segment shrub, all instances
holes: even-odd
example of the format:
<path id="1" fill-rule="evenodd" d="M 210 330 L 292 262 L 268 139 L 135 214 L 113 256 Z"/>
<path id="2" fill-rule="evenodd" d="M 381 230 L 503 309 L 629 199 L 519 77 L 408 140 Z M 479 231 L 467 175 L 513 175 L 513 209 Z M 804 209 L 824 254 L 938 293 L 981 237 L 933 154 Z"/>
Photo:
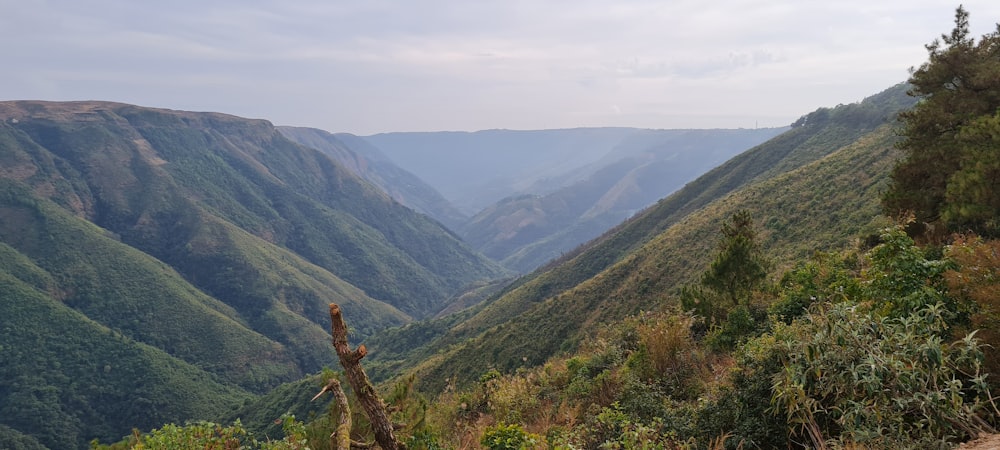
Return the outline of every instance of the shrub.
<path id="1" fill-rule="evenodd" d="M 525 432 L 519 424 L 504 424 L 502 422 L 494 426 L 487 428 L 481 439 L 481 444 L 485 447 L 492 450 L 518 450 L 534 448 L 540 441 L 539 436 Z"/>
<path id="2" fill-rule="evenodd" d="M 889 228 L 880 235 L 882 243 L 873 248 L 867 256 L 870 266 L 862 274 L 864 281 L 863 296 L 877 304 L 881 314 L 893 317 L 904 317 L 929 305 L 940 304 L 945 306 L 942 317 L 950 326 L 962 320 L 961 312 L 963 308 L 947 295 L 943 274 L 955 266 L 951 261 L 931 258 L 900 228 Z"/>
<path id="3" fill-rule="evenodd" d="M 1000 240 L 985 241 L 977 237 L 960 237 L 947 249 L 947 256 L 957 263 L 957 267 L 943 273 L 951 296 L 965 300 L 972 308 L 971 327 L 980 331 L 976 335 L 987 345 L 984 349 L 986 370 L 995 376 L 1000 373 Z M 995 377 L 993 383 L 997 383 Z"/>
<path id="4" fill-rule="evenodd" d="M 980 372 L 982 353 L 972 334 L 949 345 L 941 337 L 945 328 L 945 308 L 940 304 L 926 305 L 902 317 L 886 317 L 848 303 L 823 305 L 788 329 L 790 337 L 785 340 L 788 354 L 784 371 L 774 385 L 774 405 L 819 447 L 829 440 L 839 444 L 855 443 L 882 448 L 941 445 L 975 436 L 978 432 L 992 429 L 987 420 L 993 418 L 987 408 L 990 397 L 984 376 Z"/>
<path id="5" fill-rule="evenodd" d="M 788 448 L 788 423 L 784 414 L 778 414 L 769 407 L 775 376 L 782 372 L 785 349 L 782 341 L 773 334 L 768 333 L 750 340 L 738 348 L 735 354 L 736 362 L 730 373 L 730 385 L 724 385 L 714 397 L 699 405 L 696 425 L 692 431 L 682 436 L 698 437 L 700 442 L 709 437 L 717 439 L 727 435 L 730 439 L 724 440 L 726 448 Z"/>

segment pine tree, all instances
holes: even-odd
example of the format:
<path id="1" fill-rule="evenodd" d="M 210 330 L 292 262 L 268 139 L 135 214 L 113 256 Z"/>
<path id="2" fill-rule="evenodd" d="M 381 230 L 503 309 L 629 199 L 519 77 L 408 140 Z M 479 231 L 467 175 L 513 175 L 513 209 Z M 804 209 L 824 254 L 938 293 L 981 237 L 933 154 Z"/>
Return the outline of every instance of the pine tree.
<path id="1" fill-rule="evenodd" d="M 912 86 L 910 94 L 922 99 L 914 108 L 900 115 L 904 125 L 902 133 L 903 139 L 898 146 L 905 154 L 893 171 L 891 184 L 882 201 L 885 214 L 898 217 L 910 212 L 920 223 L 949 225 L 953 228 L 960 225 L 982 228 L 980 223 L 968 223 L 974 217 L 981 219 L 981 214 L 964 214 L 960 211 L 979 210 L 968 201 L 993 201 L 968 195 L 968 189 L 952 188 L 948 186 L 963 179 L 969 187 L 970 177 L 977 176 L 975 166 L 981 163 L 984 157 L 996 159 L 999 140 L 984 141 L 982 133 L 963 141 L 962 130 L 984 117 L 993 116 L 1000 107 L 1000 24 L 996 32 L 982 36 L 978 43 L 969 36 L 969 14 L 961 5 L 955 13 L 955 29 L 926 46 L 929 53 L 928 61 L 912 72 L 909 82 Z M 950 205 L 956 201 L 965 201 L 963 206 Z"/>
<path id="2" fill-rule="evenodd" d="M 958 143 L 961 153 L 960 168 L 949 178 L 946 190 L 945 204 L 942 213 L 942 219 L 955 231 L 971 230 L 981 235 L 994 238 L 1000 237 L 1000 113 L 994 115 L 983 117 L 964 127 L 959 134 Z"/>
<path id="3" fill-rule="evenodd" d="M 733 215 L 729 222 L 723 222 L 717 254 L 709 269 L 702 275 L 701 285 L 729 300 L 733 306 L 748 302 L 752 291 L 763 283 L 767 275 L 767 264 L 758 241 L 752 218 L 748 211 L 740 210 Z"/>

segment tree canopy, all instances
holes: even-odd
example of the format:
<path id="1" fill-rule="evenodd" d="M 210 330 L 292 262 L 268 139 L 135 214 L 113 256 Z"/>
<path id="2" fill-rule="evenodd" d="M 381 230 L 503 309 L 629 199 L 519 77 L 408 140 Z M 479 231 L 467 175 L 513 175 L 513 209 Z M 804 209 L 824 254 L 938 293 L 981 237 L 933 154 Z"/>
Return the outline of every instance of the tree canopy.
<path id="1" fill-rule="evenodd" d="M 722 225 L 717 254 L 709 269 L 702 276 L 701 284 L 706 287 L 730 300 L 734 306 L 746 301 L 751 291 L 767 277 L 767 265 L 755 232 L 750 211 L 740 210 Z"/>
<path id="2" fill-rule="evenodd" d="M 969 14 L 962 6 L 956 10 L 954 30 L 926 46 L 929 56 L 928 60 L 912 72 L 909 82 L 912 87 L 910 94 L 922 99 L 914 108 L 899 115 L 905 125 L 902 132 L 903 140 L 897 145 L 905 154 L 892 173 L 892 184 L 883 198 L 883 208 L 888 215 L 897 216 L 912 214 L 919 224 L 943 225 L 947 231 L 972 231 L 992 236 L 1000 235 L 1000 229 L 995 219 L 1000 211 L 1000 190 L 994 189 L 1000 181 L 1000 169 L 997 162 L 1000 152 L 1000 28 L 976 41 L 969 34 Z"/>

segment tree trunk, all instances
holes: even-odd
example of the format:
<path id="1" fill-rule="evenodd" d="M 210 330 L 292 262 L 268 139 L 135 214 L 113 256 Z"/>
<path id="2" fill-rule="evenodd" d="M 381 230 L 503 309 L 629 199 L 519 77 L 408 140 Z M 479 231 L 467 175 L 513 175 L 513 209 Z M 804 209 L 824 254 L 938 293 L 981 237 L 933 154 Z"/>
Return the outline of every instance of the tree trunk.
<path id="1" fill-rule="evenodd" d="M 332 324 L 333 345 L 338 355 L 348 381 L 369 418 L 375 436 L 375 440 L 383 450 L 405 450 L 406 446 L 394 436 L 393 425 L 389 418 L 385 405 L 375 390 L 361 366 L 360 361 L 367 353 L 365 346 L 361 345 L 357 350 L 351 352 L 347 339 L 347 329 L 339 305 L 331 303 L 329 308 Z"/>

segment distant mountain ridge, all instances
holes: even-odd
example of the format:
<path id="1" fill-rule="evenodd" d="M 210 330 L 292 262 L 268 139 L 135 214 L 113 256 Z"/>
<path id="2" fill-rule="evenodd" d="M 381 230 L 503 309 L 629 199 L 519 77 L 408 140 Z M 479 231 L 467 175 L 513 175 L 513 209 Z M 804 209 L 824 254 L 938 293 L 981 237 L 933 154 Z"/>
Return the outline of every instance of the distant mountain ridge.
<path id="1" fill-rule="evenodd" d="M 4 286 L 0 324 L 0 423 L 51 448 L 86 448 L 89 439 L 116 440 L 136 426 L 148 429 L 166 422 L 215 418 L 255 394 L 333 364 L 326 304 L 338 302 L 350 317 L 354 340 L 384 328 L 435 314 L 466 285 L 506 274 L 435 221 L 400 204 L 328 156 L 288 140 L 268 122 L 220 114 L 161 110 L 117 103 L 14 101 L 0 103 L 0 282 Z"/>

